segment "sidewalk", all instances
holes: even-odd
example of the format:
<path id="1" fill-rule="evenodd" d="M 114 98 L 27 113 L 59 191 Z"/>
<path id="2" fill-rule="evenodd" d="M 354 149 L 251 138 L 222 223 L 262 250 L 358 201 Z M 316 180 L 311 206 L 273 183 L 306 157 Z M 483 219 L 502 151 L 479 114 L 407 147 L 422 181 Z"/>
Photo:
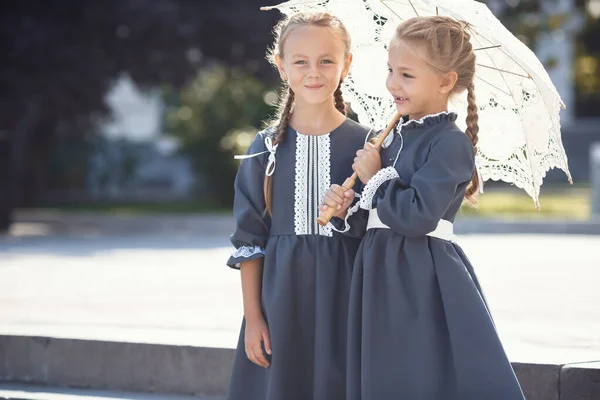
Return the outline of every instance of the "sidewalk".
<path id="1" fill-rule="evenodd" d="M 155 214 L 128 216 L 98 213 L 65 212 L 34 210 L 16 212 L 15 221 L 8 235 L 14 237 L 37 236 L 48 236 L 52 235 L 78 237 L 83 236 L 94 237 L 132 235 L 174 235 L 179 237 L 186 236 L 229 236 L 235 227 L 233 216 L 229 214 L 221 214 L 159 215 Z M 585 221 L 553 220 L 544 219 L 536 220 L 465 218 L 459 216 L 455 222 L 455 232 L 460 235 L 469 234 L 567 234 L 600 235 L 600 219 Z"/>
<path id="2" fill-rule="evenodd" d="M 58 236 L 28 238 L 10 237 L 0 241 L 0 358 L 0 381 L 35 382 L 46 385 L 170 393 L 189 395 L 222 396 L 226 390 L 241 319 L 241 296 L 239 274 L 223 265 L 231 249 L 227 236 L 179 236 L 175 234 L 143 234 L 131 236 L 70 237 Z M 518 364 L 518 373 L 530 392 L 540 393 L 541 388 L 556 389 L 576 380 L 595 380 L 598 373 L 572 364 L 600 360 L 600 293 L 597 289 L 600 254 L 600 236 L 502 235 L 465 235 L 460 241 L 477 271 L 509 358 Z M 541 395 L 527 400 L 550 400 L 559 398 Z M 573 383 L 573 387 L 590 388 L 586 385 Z"/>
<path id="3" fill-rule="evenodd" d="M 176 214 L 164 214 L 119 215 L 90 212 L 64 212 L 37 210 L 28 210 L 26 211 L 18 211 L 15 216 L 15 221 L 9 232 L 10 236 L 20 237 L 27 236 L 69 236 L 78 237 L 82 236 L 93 237 L 132 235 L 166 235 L 187 236 L 221 236 L 228 235 L 234 230 L 234 218 L 230 215 L 208 214 L 192 214 L 188 215 Z"/>
<path id="4" fill-rule="evenodd" d="M 232 348 L 237 342 L 242 311 L 239 272 L 226 268 L 225 263 L 232 249 L 227 236 L 179 237 L 172 235 L 91 238 L 47 237 L 0 242 L 0 334 L 211 347 Z M 515 361 L 534 362 L 567 362 L 600 360 L 600 293 L 597 286 L 600 276 L 600 236 L 465 235 L 460 240 L 478 275 L 508 352 Z"/>

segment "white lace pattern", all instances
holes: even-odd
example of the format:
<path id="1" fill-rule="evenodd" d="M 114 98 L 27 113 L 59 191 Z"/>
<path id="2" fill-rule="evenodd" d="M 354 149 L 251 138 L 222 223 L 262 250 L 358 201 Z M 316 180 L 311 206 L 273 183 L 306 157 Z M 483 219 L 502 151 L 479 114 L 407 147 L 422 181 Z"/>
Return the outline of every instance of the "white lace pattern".
<path id="1" fill-rule="evenodd" d="M 421 118 L 417 120 L 412 119 L 405 122 L 401 120 L 400 120 L 396 126 L 398 134 L 400 132 L 401 132 L 403 126 L 405 126 L 413 123 L 417 125 L 424 125 L 426 120 L 435 118 L 442 115 L 446 116 L 451 115 L 455 115 L 455 113 L 446 111 L 443 111 L 438 113 L 426 115 Z"/>
<path id="2" fill-rule="evenodd" d="M 259 246 L 242 246 L 234 251 L 231 256 L 234 258 L 248 258 L 257 254 L 265 254 L 263 249 Z"/>
<path id="3" fill-rule="evenodd" d="M 384 73 L 388 50 L 388 46 L 398 24 L 414 16 L 448 16 L 469 23 L 464 29 L 468 30 L 477 60 L 474 85 L 479 117 L 478 168 L 484 180 L 501 180 L 524 189 L 537 204 L 539 191 L 547 171 L 551 168 L 561 168 L 570 180 L 568 161 L 561 139 L 559 111 L 564 105 L 546 70 L 536 55 L 501 23 L 483 2 L 470 2 L 469 6 L 459 7 L 456 0 L 434 0 L 390 1 L 371 0 L 351 1 L 324 0 L 320 1 L 289 0 L 276 7 L 284 14 L 291 15 L 300 12 L 330 12 L 342 21 L 352 37 L 352 52 L 354 56 L 351 69 L 342 86 L 343 93 L 361 123 L 379 129 L 384 128 L 396 112 L 395 104 L 379 74 L 374 72 L 374 65 Z M 458 113 L 457 125 L 462 129 L 466 129 L 467 105 L 467 93 L 453 97 L 449 107 Z"/>
<path id="4" fill-rule="evenodd" d="M 317 155 L 318 187 L 318 196 L 314 199 L 316 207 L 317 217 L 319 212 L 319 206 L 325 197 L 325 194 L 331 184 L 331 164 L 330 141 L 330 135 L 322 135 L 317 137 L 318 144 L 317 147 Z M 320 235 L 327 236 L 332 236 L 332 231 L 330 227 L 326 226 L 323 227 L 316 223 Z M 316 221 L 316 217 L 312 220 Z"/>
<path id="5" fill-rule="evenodd" d="M 331 166 L 330 135 L 305 135 L 298 133 L 296 143 L 295 186 L 294 217 L 295 233 L 299 235 L 318 234 L 325 236 L 333 236 L 330 226 L 320 227 L 316 220 L 319 213 L 319 206 L 324 197 L 327 190 L 331 184 Z"/>
<path id="6" fill-rule="evenodd" d="M 309 201 L 308 189 L 309 185 L 308 179 L 309 175 L 308 154 L 309 144 L 308 146 L 309 136 L 297 134 L 296 145 L 295 176 L 295 192 L 294 217 L 295 233 L 298 235 L 303 234 L 307 234 L 308 230 L 308 225 L 307 212 Z"/>
<path id="7" fill-rule="evenodd" d="M 397 170 L 393 167 L 388 167 L 380 170 L 368 181 L 363 190 L 361 198 L 359 203 L 361 208 L 367 210 L 371 210 L 372 206 L 373 198 L 378 188 L 385 182 L 399 177 Z"/>

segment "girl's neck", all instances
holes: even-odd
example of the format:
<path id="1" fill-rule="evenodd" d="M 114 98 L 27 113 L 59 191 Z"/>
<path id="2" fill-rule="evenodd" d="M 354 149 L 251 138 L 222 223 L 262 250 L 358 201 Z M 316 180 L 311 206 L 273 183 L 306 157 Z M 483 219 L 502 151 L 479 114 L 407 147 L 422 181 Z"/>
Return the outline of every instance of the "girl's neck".
<path id="1" fill-rule="evenodd" d="M 422 111 L 422 112 L 410 114 L 409 117 L 410 120 L 419 120 L 429 115 L 433 115 L 449 111 L 448 110 L 448 101 L 449 100 L 445 99 L 437 104 L 431 104 L 427 109 Z"/>
<path id="2" fill-rule="evenodd" d="M 408 119 L 411 120 L 419 120 L 431 115 L 436 115 L 442 113 L 446 113 L 449 111 L 446 109 L 442 109 L 444 110 L 435 111 L 424 113 L 412 114 L 408 115 Z"/>
<path id="3" fill-rule="evenodd" d="M 337 110 L 333 105 L 327 106 L 323 104 L 317 105 L 309 105 L 300 103 L 296 103 L 289 124 L 295 130 L 303 134 L 310 135 L 319 135 L 329 133 L 339 126 L 346 120 L 346 116 Z"/>

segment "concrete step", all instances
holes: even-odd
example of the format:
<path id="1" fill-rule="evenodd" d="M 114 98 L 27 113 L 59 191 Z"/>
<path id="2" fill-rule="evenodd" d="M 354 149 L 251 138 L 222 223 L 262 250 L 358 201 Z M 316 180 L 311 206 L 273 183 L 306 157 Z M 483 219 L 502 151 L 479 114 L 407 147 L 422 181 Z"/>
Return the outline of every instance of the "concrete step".
<path id="1" fill-rule="evenodd" d="M 225 396 L 231 372 L 233 349 L 155 344 L 106 342 L 102 341 L 14 336 L 0 336 L 0 359 L 5 360 L 0 365 L 0 383 L 25 383 L 29 385 L 46 385 L 39 389 L 26 391 L 14 389 L 9 395 L 4 395 L 0 386 L 0 399 L 23 400 L 77 400 L 79 397 L 48 397 L 48 387 L 86 388 L 98 390 L 117 390 L 134 392 L 128 397 L 97 395 L 99 399 L 130 399 L 140 400 L 169 399 L 221 399 Z M 600 400 L 600 362 L 543 364 L 514 362 L 513 367 L 528 400 Z M 97 400 L 90 390 L 84 400 Z M 71 395 L 70 389 L 64 389 L 64 396 Z M 167 393 L 171 396 L 156 395 L 152 393 Z M 144 395 L 134 393 L 149 393 Z"/>
<path id="2" fill-rule="evenodd" d="M 0 336 L 0 382 L 36 384 L 58 387 L 90 388 L 101 390 L 119 390 L 143 393 L 165 393 L 189 396 L 219 397 L 225 395 L 230 376 L 234 351 L 230 349 L 137 343 L 116 342 L 19 336 Z"/>

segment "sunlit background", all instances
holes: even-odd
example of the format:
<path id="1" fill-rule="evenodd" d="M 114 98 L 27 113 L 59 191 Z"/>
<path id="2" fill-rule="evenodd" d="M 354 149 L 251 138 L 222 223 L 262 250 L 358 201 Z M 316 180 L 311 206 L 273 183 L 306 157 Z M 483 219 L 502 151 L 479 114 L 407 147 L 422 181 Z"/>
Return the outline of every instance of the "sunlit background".
<path id="1" fill-rule="evenodd" d="M 233 182 L 239 163 L 233 157 L 244 152 L 256 133 L 273 117 L 279 91 L 279 77 L 264 57 L 279 13 L 259 11 L 264 0 L 19 0 L 0 5 L 0 366 L 0 397 L 18 399 L 52 399 L 33 396 L 30 384 L 210 396 L 221 399 L 227 386 L 231 350 L 236 344 L 241 314 L 240 276 L 223 265 L 231 249 Z M 562 171 L 549 171 L 541 189 L 540 212 L 524 191 L 502 183 L 488 183 L 477 207 L 463 206 L 456 225 L 462 243 L 479 275 L 511 361 L 552 365 L 600 360 L 600 294 L 598 290 L 600 257 L 600 101 L 600 0 L 487 0 L 488 7 L 541 59 L 568 108 L 561 112 L 562 137 L 575 185 L 569 185 Z M 537 397 L 533 381 L 523 380 L 533 400 L 559 397 Z M 528 379 L 547 375 L 537 370 L 517 370 Z M 184 346 L 180 348 L 136 347 L 137 343 Z M 82 340 L 77 343 L 52 341 L 57 338 Z M 214 349 L 228 349 L 224 357 Z M 29 393 L 14 397 L 17 389 Z"/>
<path id="2" fill-rule="evenodd" d="M 279 12 L 259 12 L 261 3 L 253 0 L 213 2 L 175 0 L 86 2 L 30 0 L 3 6 L 1 29 L 5 56 L 2 66 L 0 154 L 3 165 L 0 180 L 0 226 L 6 230 L 16 209 L 99 210 L 134 213 L 152 210 L 163 212 L 229 211 L 233 196 L 232 183 L 238 163 L 232 156 L 244 151 L 254 135 L 272 115 L 278 96 L 278 76 L 264 57 L 271 40 L 270 32 Z M 488 5 L 520 39 L 534 49 L 549 72 L 568 109 L 562 112 L 563 138 L 576 186 L 567 188 L 563 173 L 551 172 L 542 190 L 542 213 L 537 213 L 524 194 L 505 185 L 487 185 L 491 190 L 482 197 L 479 210 L 465 210 L 471 217 L 492 216 L 539 218 L 546 216 L 584 220 L 592 215 L 590 184 L 590 145 L 599 140 L 598 125 L 600 99 L 600 0 L 579 0 L 489 0 Z"/>

